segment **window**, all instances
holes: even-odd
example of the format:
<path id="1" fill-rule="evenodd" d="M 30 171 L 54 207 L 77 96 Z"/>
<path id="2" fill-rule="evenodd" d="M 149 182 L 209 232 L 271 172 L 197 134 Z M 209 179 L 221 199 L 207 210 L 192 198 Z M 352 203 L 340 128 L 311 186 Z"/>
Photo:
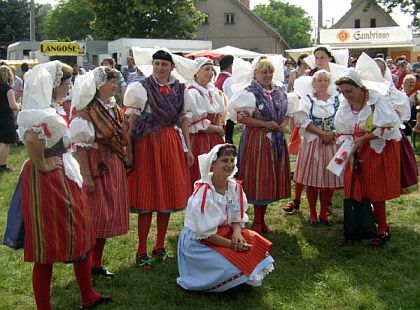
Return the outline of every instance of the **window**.
<path id="1" fill-rule="evenodd" d="M 225 13 L 225 24 L 233 24 L 235 23 L 234 18 L 234 13 Z"/>
<path id="2" fill-rule="evenodd" d="M 209 24 L 209 14 L 207 13 L 203 13 L 205 14 L 205 18 L 203 24 Z"/>
<path id="3" fill-rule="evenodd" d="M 372 18 L 374 19 L 370 19 L 370 28 L 376 28 L 376 19 Z"/>
<path id="4" fill-rule="evenodd" d="M 360 28 L 360 19 L 355 19 L 354 22 L 354 28 Z"/>

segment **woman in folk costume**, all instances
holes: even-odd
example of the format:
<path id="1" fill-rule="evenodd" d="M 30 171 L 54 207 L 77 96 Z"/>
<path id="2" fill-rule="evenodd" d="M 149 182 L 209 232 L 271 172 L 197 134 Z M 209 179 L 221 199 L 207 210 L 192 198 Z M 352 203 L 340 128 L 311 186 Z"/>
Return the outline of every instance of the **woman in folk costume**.
<path id="1" fill-rule="evenodd" d="M 239 165 L 239 179 L 243 181 L 243 187 L 250 203 L 254 204 L 254 214 L 253 229 L 259 233 L 272 232 L 265 222 L 265 213 L 268 204 L 277 200 L 290 197 L 290 167 L 288 151 L 284 135 L 284 130 L 288 121 L 288 113 L 292 110 L 288 106 L 288 98 L 283 87 L 276 86 L 273 82 L 275 67 L 272 61 L 268 59 L 256 59 L 252 65 L 248 65 L 245 61 L 235 58 L 234 63 L 233 77 L 235 82 L 237 74 L 253 78 L 251 83 L 241 91 L 237 92 L 229 103 L 228 110 L 231 119 L 245 125 L 241 138 L 238 159 Z"/>
<path id="2" fill-rule="evenodd" d="M 204 57 L 199 57 L 195 59 L 197 67 L 193 82 L 189 85 L 188 90 L 194 101 L 195 108 L 199 115 L 193 115 L 193 120 L 190 128 L 189 126 L 191 147 L 195 159 L 193 165 L 190 170 L 191 183 L 194 184 L 200 177 L 199 165 L 197 159 L 198 155 L 208 153 L 215 145 L 223 143 L 225 134 L 222 121 L 225 111 L 225 97 L 223 93 L 216 88 L 212 82 L 214 69 L 212 60 Z"/>
<path id="3" fill-rule="evenodd" d="M 331 93 L 329 90 L 330 80 L 330 73 L 325 70 L 319 70 L 311 77 L 303 77 L 296 81 L 296 88 L 300 90 L 301 98 L 299 110 L 294 115 L 294 119 L 301 132 L 302 140 L 296 164 L 294 179 L 296 183 L 306 186 L 306 190 L 310 211 L 310 221 L 313 226 L 317 226 L 320 223 L 329 226 L 333 225 L 328 219 L 327 209 L 331 202 L 335 190 L 343 187 L 343 178 L 335 175 L 326 169 L 329 163 L 338 149 L 338 145 L 335 143 L 334 118 L 339 106 L 339 98 L 336 92 Z M 320 213 L 318 218 L 316 207 L 318 193 L 320 200 Z"/>
<path id="4" fill-rule="evenodd" d="M 24 261 L 34 262 L 32 281 L 37 309 L 51 309 L 50 292 L 53 262 L 73 262 L 74 270 L 82 299 L 81 308 L 88 309 L 98 304 L 112 300 L 107 296 L 101 296 L 93 289 L 90 270 L 91 266 L 91 257 L 90 250 L 95 242 L 89 208 L 82 187 L 82 179 L 77 161 L 65 150 L 70 141 L 66 121 L 53 106 L 59 107 L 69 88 L 72 68 L 58 61 L 54 61 L 36 66 L 26 77 L 23 102 L 23 108 L 18 117 L 20 139 L 24 142 L 30 157 L 25 163 L 21 175 L 21 204 L 25 230 Z"/>
<path id="5" fill-rule="evenodd" d="M 387 200 L 399 197 L 401 192 L 400 181 L 400 151 L 398 142 L 402 138 L 399 130 L 400 122 L 399 118 L 387 95 L 388 85 L 382 76 L 379 68 L 373 60 L 364 53 L 358 59 L 355 69 L 349 68 L 336 80 L 336 84 L 344 97 L 335 117 L 335 127 L 341 141 L 349 140 L 354 143 L 353 150 L 360 164 L 359 169 L 361 176 L 354 179 L 353 193 L 351 193 L 352 175 L 352 168 L 351 161 L 346 165 L 344 175 L 344 198 L 353 198 L 359 201 L 365 198 L 371 200 L 377 225 L 377 235 L 371 242 L 376 246 L 382 245 L 390 239 L 390 231 L 387 223 L 385 205 Z"/>
<path id="6" fill-rule="evenodd" d="M 73 143 L 77 148 L 77 158 L 80 165 L 88 200 L 88 204 L 91 209 L 96 242 L 93 252 L 92 274 L 108 277 L 115 275 L 104 268 L 102 260 L 106 239 L 112 237 L 127 234 L 129 227 L 129 215 L 127 201 L 126 182 L 126 157 L 124 148 L 128 143 L 125 117 L 118 106 L 113 96 L 119 74 L 117 70 L 102 66 L 77 78 L 73 92 L 72 107 L 76 108 L 77 112 L 71 123 L 70 128 L 72 135 Z"/>
<path id="7" fill-rule="evenodd" d="M 400 130 L 402 137 L 400 142 L 401 160 L 401 188 L 406 189 L 416 185 L 418 182 L 418 172 L 416 160 L 413 148 L 410 143 L 404 131 L 405 127 L 404 123 L 410 121 L 411 115 L 411 109 L 409 99 L 405 93 L 397 90 L 392 80 L 391 72 L 382 58 L 374 58 L 381 71 L 382 75 L 389 84 L 388 97 L 392 104 L 400 119 Z"/>
<path id="8" fill-rule="evenodd" d="M 330 73 L 330 78 L 329 93 L 332 94 L 336 92 L 336 87 L 334 82 L 346 68 L 347 66 L 349 54 L 348 49 L 333 50 L 328 46 L 318 46 L 313 50 L 313 54 L 305 58 L 304 61 L 312 69 L 306 74 L 309 76 L 313 76 L 318 70 L 324 70 Z M 286 213 L 291 214 L 300 209 L 301 195 L 305 185 L 295 182 L 295 195 L 292 201 L 288 202 L 283 208 Z M 301 138 L 299 134 L 300 131 L 294 122 L 290 139 L 289 146 L 292 146 L 292 149 L 289 149 L 291 154 L 298 155 L 300 147 Z M 331 204 L 328 208 L 328 213 L 331 213 Z M 299 92 L 295 88 L 295 92 L 299 95 Z"/>
<path id="9" fill-rule="evenodd" d="M 178 247 L 178 266 L 180 275 L 177 279 L 177 283 L 185 290 L 213 292 L 222 292 L 244 283 L 254 286 L 260 286 L 265 276 L 274 269 L 273 265 L 274 261 L 269 254 L 273 244 L 255 232 L 244 228 L 248 218 L 245 212 L 247 208 L 247 200 L 240 183 L 233 178 L 236 171 L 236 159 L 237 151 L 235 146 L 231 144 L 221 144 L 215 146 L 209 153 L 198 156 L 202 178 L 196 182 L 194 193 L 189 199 L 183 229 L 179 238 Z"/>
<path id="10" fill-rule="evenodd" d="M 170 53 L 164 50 L 153 50 L 153 53 L 132 48 L 137 65 L 152 64 L 153 73 L 143 81 L 130 84 L 127 89 L 124 101 L 129 117 L 131 139 L 128 149 L 129 161 L 133 167 L 133 171 L 128 178 L 129 204 L 132 210 L 139 213 L 138 222 L 138 231 L 139 243 L 136 258 L 137 266 L 149 270 L 153 265 L 147 253 L 147 241 L 152 219 L 152 212 L 157 212 L 157 239 L 151 254 L 164 262 L 171 262 L 171 256 L 167 253 L 164 243 L 171 212 L 184 209 L 191 191 L 188 167 L 192 165 L 194 158 L 191 151 L 188 129 L 190 116 L 187 115 L 192 105 L 192 100 L 185 85 L 177 80 L 171 73 L 174 68 L 178 71 L 186 70 L 192 72 L 196 65 L 194 61 Z M 183 140 L 185 144 L 183 149 Z"/>

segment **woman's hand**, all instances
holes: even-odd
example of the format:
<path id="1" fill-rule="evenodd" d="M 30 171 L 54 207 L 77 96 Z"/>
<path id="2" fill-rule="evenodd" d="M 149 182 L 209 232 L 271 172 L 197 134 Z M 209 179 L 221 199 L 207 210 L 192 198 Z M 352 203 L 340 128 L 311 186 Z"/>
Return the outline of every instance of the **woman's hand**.
<path id="1" fill-rule="evenodd" d="M 247 242 L 240 232 L 238 231 L 234 231 L 232 235 L 232 240 L 231 248 L 236 251 L 240 252 L 249 250 L 251 246 L 250 244 L 247 244 Z"/>
<path id="2" fill-rule="evenodd" d="M 190 150 L 185 154 L 186 156 L 187 163 L 189 167 L 192 167 L 193 163 L 194 165 L 194 160 L 195 160 L 194 156 Z"/>
<path id="3" fill-rule="evenodd" d="M 95 184 L 93 179 L 92 176 L 88 175 L 90 176 L 83 176 L 83 186 L 86 190 L 87 193 L 93 193 L 95 190 Z"/>
<path id="4" fill-rule="evenodd" d="M 225 136 L 225 132 L 222 126 L 217 126 L 217 134 L 220 136 Z"/>
<path id="5" fill-rule="evenodd" d="M 326 144 L 330 144 L 334 143 L 336 137 L 335 136 L 335 132 L 333 131 L 323 131 L 323 132 L 320 137 L 321 137 L 322 142 Z"/>
<path id="6" fill-rule="evenodd" d="M 43 172 L 49 172 L 58 169 L 62 168 L 63 166 L 62 158 L 57 156 L 53 156 L 45 159 L 42 164 L 39 165 L 39 170 Z"/>
<path id="7" fill-rule="evenodd" d="M 276 131 L 280 129 L 280 125 L 275 121 L 266 121 L 264 125 L 268 132 L 269 131 Z"/>

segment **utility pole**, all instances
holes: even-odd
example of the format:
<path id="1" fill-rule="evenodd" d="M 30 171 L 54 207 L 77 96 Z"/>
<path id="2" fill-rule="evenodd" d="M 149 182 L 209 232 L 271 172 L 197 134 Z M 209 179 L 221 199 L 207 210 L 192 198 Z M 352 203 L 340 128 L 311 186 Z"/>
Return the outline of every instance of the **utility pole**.
<path id="1" fill-rule="evenodd" d="M 31 0 L 30 3 L 30 41 L 35 41 L 35 7 L 34 0 Z"/>
<path id="2" fill-rule="evenodd" d="M 317 34 L 316 43 L 319 44 L 320 44 L 320 31 L 323 27 L 323 22 L 322 5 L 322 0 L 318 0 L 318 17 L 317 30 Z"/>

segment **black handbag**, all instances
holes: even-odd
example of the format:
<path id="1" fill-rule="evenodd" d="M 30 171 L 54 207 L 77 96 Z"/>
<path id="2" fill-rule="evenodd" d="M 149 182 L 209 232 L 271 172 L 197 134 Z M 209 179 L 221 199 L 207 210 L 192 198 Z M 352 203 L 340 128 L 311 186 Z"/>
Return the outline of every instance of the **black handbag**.
<path id="1" fill-rule="evenodd" d="M 354 182 L 357 177 L 361 181 L 362 197 L 365 197 L 364 189 L 362 179 L 362 171 L 356 153 L 355 156 L 352 169 L 353 169 L 352 176 L 350 198 L 344 200 L 344 235 L 345 239 L 355 241 L 363 239 L 370 239 L 376 236 L 376 225 L 371 203 L 370 199 L 364 198 L 360 202 L 353 198 Z"/>

